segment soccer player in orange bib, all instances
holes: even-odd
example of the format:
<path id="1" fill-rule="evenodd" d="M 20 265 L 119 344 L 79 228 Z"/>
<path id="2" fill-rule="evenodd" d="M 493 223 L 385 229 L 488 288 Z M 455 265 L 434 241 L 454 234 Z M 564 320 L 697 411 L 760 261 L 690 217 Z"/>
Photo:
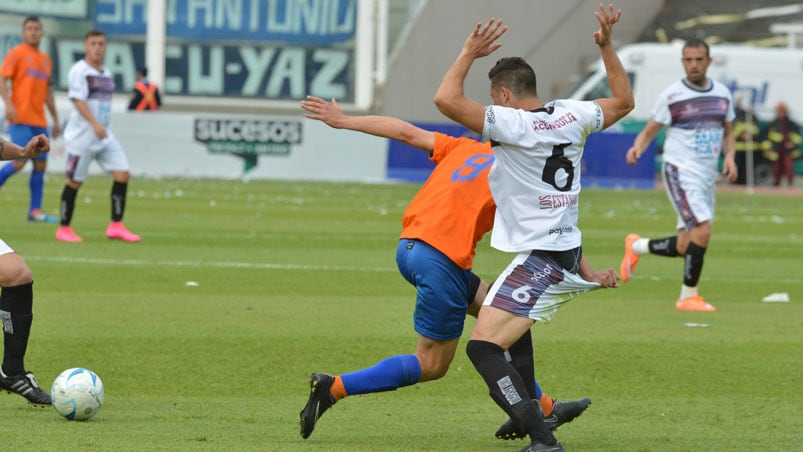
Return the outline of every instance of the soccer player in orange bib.
<path id="1" fill-rule="evenodd" d="M 62 134 L 50 80 L 52 68 L 50 57 L 38 49 L 44 32 L 38 16 L 30 16 L 23 21 L 22 30 L 23 42 L 8 51 L 0 68 L 0 95 L 5 105 L 5 115 L 11 142 L 23 147 L 34 137 L 40 134 L 50 135 L 44 106 L 46 105 L 53 121 L 52 138 L 57 138 Z M 45 213 L 42 209 L 47 153 L 43 153 L 31 159 L 33 167 L 29 180 L 30 198 L 28 220 L 34 222 L 57 223 L 58 219 Z M 0 186 L 25 166 L 27 159 L 13 161 L 0 168 Z"/>

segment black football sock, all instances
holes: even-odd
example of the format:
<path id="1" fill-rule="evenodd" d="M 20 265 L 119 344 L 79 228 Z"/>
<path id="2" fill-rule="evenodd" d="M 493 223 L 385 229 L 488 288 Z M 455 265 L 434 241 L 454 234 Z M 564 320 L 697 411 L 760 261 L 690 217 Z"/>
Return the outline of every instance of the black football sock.
<path id="1" fill-rule="evenodd" d="M 693 242 L 690 242 L 686 250 L 684 266 L 684 285 L 688 287 L 697 287 L 702 270 L 706 248 L 698 245 Z"/>
<path id="2" fill-rule="evenodd" d="M 61 226 L 69 226 L 73 215 L 75 204 L 75 199 L 77 194 L 77 190 L 65 184 L 61 198 L 61 203 L 60 222 Z"/>
<path id="3" fill-rule="evenodd" d="M 24 359 L 26 351 L 33 317 L 32 312 L 32 283 L 2 288 L 0 295 L 0 319 L 2 320 L 4 337 L 4 353 L 2 366 L 3 372 L 7 375 L 18 375 L 25 372 Z"/>
<path id="4" fill-rule="evenodd" d="M 648 249 L 651 254 L 659 255 L 669 257 L 676 257 L 680 256 L 677 250 L 677 236 L 670 237 L 659 239 L 652 239 L 648 241 Z"/>
<path id="5" fill-rule="evenodd" d="M 531 331 L 528 330 L 517 342 L 513 344 L 508 351 L 510 364 L 514 367 L 526 386 L 529 395 L 531 399 L 538 399 L 535 383 L 534 370 L 534 363 Z"/>
<path id="6" fill-rule="evenodd" d="M 123 221 L 122 220 L 125 209 L 125 205 L 127 192 L 127 183 L 115 182 L 113 184 L 111 194 L 111 205 L 112 209 L 111 214 L 111 220 L 115 222 Z"/>
<path id="7" fill-rule="evenodd" d="M 504 410 L 517 426 L 528 433 L 532 441 L 537 441 L 551 446 L 558 442 L 550 430 L 544 423 L 542 415 L 537 411 L 527 391 L 522 379 L 510 363 L 506 360 L 503 349 L 495 344 L 486 341 L 470 340 L 466 348 L 467 354 L 475 367 L 487 384 L 492 399 Z"/>

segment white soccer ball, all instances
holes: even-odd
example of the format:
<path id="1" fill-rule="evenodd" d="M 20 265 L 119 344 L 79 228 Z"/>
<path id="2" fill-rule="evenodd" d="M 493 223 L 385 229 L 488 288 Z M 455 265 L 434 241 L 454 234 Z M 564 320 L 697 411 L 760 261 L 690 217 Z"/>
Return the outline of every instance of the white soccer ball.
<path id="1" fill-rule="evenodd" d="M 84 368 L 70 368 L 60 373 L 53 383 L 51 389 L 52 406 L 57 413 L 69 420 L 86 420 L 95 415 L 100 409 L 104 401 L 104 387 L 100 378 L 91 370 Z"/>

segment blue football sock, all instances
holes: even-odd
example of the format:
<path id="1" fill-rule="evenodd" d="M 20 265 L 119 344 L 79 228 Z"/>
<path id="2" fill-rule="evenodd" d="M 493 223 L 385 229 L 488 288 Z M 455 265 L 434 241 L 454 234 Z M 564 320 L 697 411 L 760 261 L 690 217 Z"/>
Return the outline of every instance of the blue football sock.
<path id="1" fill-rule="evenodd" d="M 33 170 L 29 180 L 29 186 L 31 195 L 30 198 L 30 205 L 29 212 L 36 210 L 41 208 L 42 204 L 44 181 L 44 171 L 39 171 Z"/>
<path id="2" fill-rule="evenodd" d="M 16 173 L 16 171 L 11 161 L 3 166 L 0 170 L 0 187 L 4 184 L 9 177 Z"/>
<path id="3" fill-rule="evenodd" d="M 535 387 L 536 395 L 535 399 L 540 401 L 540 400 L 542 396 L 542 390 L 540 386 L 537 381 L 537 380 L 534 381 Z"/>
<path id="4" fill-rule="evenodd" d="M 420 363 L 415 355 L 400 355 L 387 358 L 370 367 L 354 372 L 340 375 L 347 394 L 351 395 L 372 393 L 393 390 L 397 388 L 412 385 L 419 381 L 421 372 Z"/>

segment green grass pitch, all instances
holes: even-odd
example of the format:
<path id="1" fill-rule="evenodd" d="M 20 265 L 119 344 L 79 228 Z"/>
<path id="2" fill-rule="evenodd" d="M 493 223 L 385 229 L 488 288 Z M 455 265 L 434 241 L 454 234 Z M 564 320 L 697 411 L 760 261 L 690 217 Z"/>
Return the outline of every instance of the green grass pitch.
<path id="1" fill-rule="evenodd" d="M 18 396 L 0 393 L 0 441 L 4 450 L 89 450 L 442 451 L 447 450 L 516 451 L 526 443 L 497 441 L 492 433 L 505 420 L 464 353 L 464 340 L 446 378 L 392 392 L 347 398 L 324 415 L 308 441 L 298 435 L 298 414 L 307 399 L 307 376 L 314 371 L 341 373 L 369 366 L 387 356 L 413 352 L 417 337 L 412 329 L 414 290 L 397 272 L 394 258 L 402 211 L 418 187 L 411 184 L 340 184 L 280 181 L 132 180 L 125 223 L 144 238 L 138 245 L 108 241 L 103 234 L 109 218 L 110 178 L 92 177 L 80 191 L 73 226 L 86 242 L 77 245 L 54 241 L 55 226 L 25 222 L 28 175 L 12 178 L 0 191 L 0 236 L 24 257 L 35 274 L 34 324 L 26 364 L 47 390 L 58 373 L 69 367 L 86 366 L 99 374 L 106 386 L 106 403 L 97 416 L 86 422 L 68 422 L 49 409 L 34 409 Z M 582 417 L 558 430 L 557 436 L 569 451 L 668 451 L 799 450 L 803 441 L 800 406 L 803 399 L 803 197 L 721 193 L 700 291 L 719 310 L 715 313 L 684 313 L 673 310 L 681 282 L 682 260 L 644 256 L 632 281 L 617 289 L 592 292 L 566 305 L 551 324 L 534 326 L 537 374 L 546 393 L 561 398 L 591 397 L 594 403 Z M 651 238 L 669 235 L 675 220 L 663 191 L 585 190 L 581 196 L 581 223 L 585 252 L 594 267 L 619 267 L 624 236 L 633 230 Z M 479 246 L 475 271 L 490 280 L 508 263 L 510 256 L 491 250 L 486 239 Z M 48 176 L 45 208 L 56 213 L 63 178 Z M 790 294 L 789 303 L 764 303 L 761 298 L 778 291 Z M 706 323 L 708 327 L 686 327 L 685 323 Z M 475 321 L 466 322 L 465 340 Z"/>

